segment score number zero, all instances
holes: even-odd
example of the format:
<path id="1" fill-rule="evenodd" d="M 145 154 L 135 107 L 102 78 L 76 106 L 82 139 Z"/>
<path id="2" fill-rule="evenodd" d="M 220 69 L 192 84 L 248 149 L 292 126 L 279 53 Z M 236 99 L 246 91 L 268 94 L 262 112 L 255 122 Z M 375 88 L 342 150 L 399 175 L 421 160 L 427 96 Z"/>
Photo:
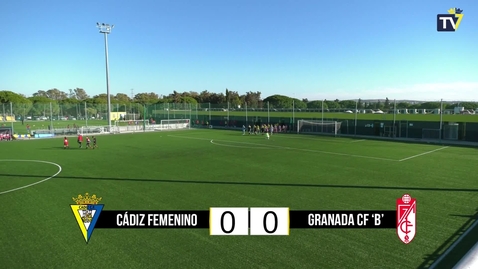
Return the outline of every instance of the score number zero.
<path id="1" fill-rule="evenodd" d="M 238 207 L 234 208 L 210 208 L 210 235 L 289 235 L 289 208 L 243 208 Z"/>

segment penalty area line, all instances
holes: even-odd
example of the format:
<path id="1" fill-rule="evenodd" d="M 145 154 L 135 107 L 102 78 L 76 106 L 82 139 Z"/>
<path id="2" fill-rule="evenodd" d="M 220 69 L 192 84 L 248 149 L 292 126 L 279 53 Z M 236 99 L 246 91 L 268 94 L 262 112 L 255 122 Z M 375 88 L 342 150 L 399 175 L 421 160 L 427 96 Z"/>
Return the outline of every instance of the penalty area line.
<path id="1" fill-rule="evenodd" d="M 62 167 L 58 164 L 53 162 L 37 160 L 27 160 L 7 159 L 0 159 L 0 162 L 33 162 L 49 164 L 53 165 L 57 167 L 58 167 L 58 171 L 53 175 L 44 179 L 27 185 L 12 189 L 0 192 L 0 195 L 6 194 L 12 192 L 27 188 L 47 181 L 55 177 L 62 172 Z"/>
<path id="2" fill-rule="evenodd" d="M 418 157 L 428 154 L 442 150 L 447 148 L 450 146 L 446 146 L 444 147 L 443 147 L 429 151 L 415 155 L 405 158 L 398 160 L 400 162 L 412 159 Z"/>
<path id="3" fill-rule="evenodd" d="M 212 139 L 192 137 L 168 135 L 168 136 L 173 137 L 187 139 L 206 140 L 213 144 L 217 143 L 216 141 L 228 143 L 232 143 L 250 145 L 255 147 L 253 148 L 269 148 L 273 149 L 274 148 L 279 149 L 292 150 L 308 152 L 319 153 L 331 155 L 350 157 L 356 158 L 369 159 L 385 161 L 397 162 L 399 160 L 378 157 L 359 155 L 343 153 L 335 152 L 324 151 L 311 149 L 306 149 L 287 147 L 274 145 L 270 145 L 253 143 L 244 142 L 240 141 L 220 140 L 214 140 L 211 142 Z"/>
<path id="4" fill-rule="evenodd" d="M 215 145 L 227 147 L 241 148 L 246 149 L 274 149 L 276 148 L 268 147 L 264 146 L 264 147 L 259 146 L 257 147 L 253 147 L 237 145 L 232 145 L 222 144 L 215 142 L 212 140 L 210 140 L 210 143 Z"/>

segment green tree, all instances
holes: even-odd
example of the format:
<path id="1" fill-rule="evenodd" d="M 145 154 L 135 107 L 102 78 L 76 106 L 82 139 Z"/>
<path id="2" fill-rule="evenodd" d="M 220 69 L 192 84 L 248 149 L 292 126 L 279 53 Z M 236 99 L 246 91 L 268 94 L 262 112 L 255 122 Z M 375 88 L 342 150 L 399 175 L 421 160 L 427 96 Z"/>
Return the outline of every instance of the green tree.
<path id="1" fill-rule="evenodd" d="M 408 109 L 410 106 L 410 104 L 406 102 L 399 102 L 398 104 L 397 102 L 396 108 L 399 109 Z"/>
<path id="2" fill-rule="evenodd" d="M 60 111 L 60 107 L 57 101 L 41 96 L 36 96 L 28 98 L 32 103 L 32 108 L 29 112 L 28 114 L 33 117 L 38 116 L 36 117 L 41 116 L 50 117 L 50 115 L 55 116 L 53 117 L 58 116 Z M 50 108 L 50 103 L 51 105 L 51 111 Z"/>
<path id="3" fill-rule="evenodd" d="M 328 101 L 326 100 L 324 101 L 327 106 L 328 109 L 338 109 L 340 108 L 340 104 L 338 103 L 338 99 L 334 100 L 336 101 Z"/>
<path id="4" fill-rule="evenodd" d="M 390 109 L 390 102 L 387 96 L 384 103 L 384 108 L 386 109 Z"/>
<path id="5" fill-rule="evenodd" d="M 418 109 L 436 109 L 440 108 L 441 104 L 440 102 L 427 102 L 419 104 L 417 106 Z"/>
<path id="6" fill-rule="evenodd" d="M 157 103 L 158 99 L 159 101 L 159 97 L 156 93 L 150 92 L 152 93 L 140 93 L 136 94 L 134 98 L 134 102 L 142 104 L 152 104 Z M 181 102 L 181 94 L 177 93 L 179 92 L 174 91 L 174 99 L 177 103 Z"/>
<path id="7" fill-rule="evenodd" d="M 359 97 L 357 107 L 359 109 L 363 109 L 364 107 L 364 105 L 361 99 Z"/>
<path id="8" fill-rule="evenodd" d="M 90 98 L 89 97 L 89 96 L 84 89 L 80 88 L 75 88 L 73 91 L 75 95 L 75 98 L 78 100 L 82 101 Z"/>
<path id="9" fill-rule="evenodd" d="M 324 106 L 324 110 L 328 108 L 326 103 L 321 100 L 316 100 L 312 101 L 309 101 L 307 104 L 307 108 L 310 109 L 315 109 L 320 110 L 322 109 L 322 105 Z"/>
<path id="10" fill-rule="evenodd" d="M 284 108 L 285 109 L 291 109 L 293 105 L 292 98 L 286 96 L 280 95 L 273 95 L 264 99 L 263 102 L 267 103 L 268 101 L 271 108 L 276 108 L 280 109 Z"/>
<path id="11" fill-rule="evenodd" d="M 345 101 L 340 101 L 339 103 L 341 108 L 348 109 L 355 109 L 356 103 L 354 100 L 343 100 Z"/>
<path id="12" fill-rule="evenodd" d="M 0 91 L 0 103 L 1 103 L 5 106 L 6 110 L 5 110 L 7 114 L 11 114 L 12 112 L 17 118 L 19 115 L 23 116 L 28 115 L 32 107 L 32 102 L 23 96 L 19 94 L 15 93 L 11 91 Z M 13 111 L 10 111 L 10 103 L 12 103 L 12 105 Z"/>

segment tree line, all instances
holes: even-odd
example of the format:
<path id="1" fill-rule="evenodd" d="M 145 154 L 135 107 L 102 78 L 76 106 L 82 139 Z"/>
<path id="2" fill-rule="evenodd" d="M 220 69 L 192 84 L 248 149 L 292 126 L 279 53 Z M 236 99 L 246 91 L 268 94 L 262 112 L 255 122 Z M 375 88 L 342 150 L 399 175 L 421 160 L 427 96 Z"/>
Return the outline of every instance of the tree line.
<path id="1" fill-rule="evenodd" d="M 207 108 L 209 104 L 216 108 L 243 108 L 247 107 L 251 109 L 290 109 L 294 108 L 315 110 L 328 109 L 356 109 L 374 109 L 389 110 L 394 108 L 395 104 L 387 98 L 383 101 L 342 100 L 317 100 L 299 99 L 281 95 L 273 95 L 262 99 L 261 92 L 247 92 L 243 94 L 226 89 L 224 93 L 214 93 L 206 90 L 199 92 L 190 91 L 181 93 L 174 91 L 168 95 L 161 96 L 154 92 L 146 93 L 139 93 L 132 97 L 122 93 L 109 96 L 113 107 L 120 105 L 126 110 L 128 104 L 137 104 L 128 110 L 140 110 L 143 106 L 169 103 L 176 104 L 190 104 L 192 108 Z M 67 93 L 56 88 L 47 90 L 39 90 L 30 97 L 10 91 L 0 91 L 0 103 L 4 104 L 13 103 L 13 111 L 23 115 L 30 114 L 37 114 L 49 109 L 46 105 L 51 103 L 54 114 L 63 109 L 75 108 L 78 113 L 80 104 L 85 104 L 92 114 L 100 111 L 99 107 L 106 107 L 107 101 L 107 94 L 102 94 L 91 96 L 82 88 L 69 89 Z M 398 102 L 395 107 L 402 109 L 433 109 L 440 108 L 440 102 L 428 102 L 418 103 Z M 444 109 L 459 106 L 465 107 L 465 109 L 476 109 L 478 104 L 473 102 L 452 103 L 443 104 Z M 7 111 L 9 111 L 9 105 L 6 105 Z"/>

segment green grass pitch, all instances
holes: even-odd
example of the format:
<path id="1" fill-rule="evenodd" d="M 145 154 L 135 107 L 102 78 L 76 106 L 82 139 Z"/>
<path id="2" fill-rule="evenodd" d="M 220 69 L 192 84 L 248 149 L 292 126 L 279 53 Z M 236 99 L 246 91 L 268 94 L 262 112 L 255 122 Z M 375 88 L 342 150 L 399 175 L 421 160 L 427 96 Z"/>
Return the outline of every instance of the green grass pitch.
<path id="1" fill-rule="evenodd" d="M 351 113 L 337 112 L 327 112 L 322 114 L 321 112 L 295 112 L 294 114 L 291 112 L 279 112 L 271 111 L 269 114 L 270 117 L 281 118 L 310 119 L 323 119 L 346 120 L 355 120 L 355 114 Z M 398 121 L 431 121 L 440 122 L 440 114 L 395 114 L 395 120 Z M 478 122 L 478 115 L 445 114 L 443 116 L 443 122 Z M 394 115 L 392 114 L 377 114 L 368 113 L 364 114 L 357 114 L 357 120 L 382 120 L 393 121 Z M 249 118 L 258 117 L 267 118 L 269 113 L 262 111 L 248 111 L 247 115 Z M 232 111 L 228 114 L 230 118 L 245 118 L 247 114 L 243 111 Z M 198 111 L 197 114 L 193 110 L 191 113 L 191 118 L 194 119 L 195 115 L 202 116 L 208 116 L 210 112 L 204 111 Z M 211 116 L 216 116 L 227 117 L 228 113 L 224 111 L 211 111 Z M 167 114 L 161 114 L 162 118 Z M 181 115 L 179 112 L 178 117 Z"/>
<path id="2" fill-rule="evenodd" d="M 244 136 L 238 131 L 191 130 L 187 131 L 144 133 L 98 136 L 99 150 L 77 149 L 74 139 L 70 139 L 71 149 L 63 150 L 61 139 L 0 142 L 0 259 L 3 268 L 328 268 L 426 268 L 457 239 L 458 234 L 467 228 L 477 211 L 478 185 L 474 173 L 478 159 L 478 149 L 417 144 L 287 134 L 275 134 L 269 141 L 263 136 Z M 73 197 L 86 192 L 102 197 L 106 210 L 207 210 L 211 207 L 288 207 L 292 210 L 395 210 L 395 200 L 407 192 L 417 199 L 417 234 L 413 242 L 406 246 L 398 238 L 394 229 L 373 230 L 339 229 L 291 230 L 290 236 L 210 236 L 208 229 L 121 229 L 97 229 L 86 245 L 70 209 Z M 478 232 L 473 232 L 443 260 L 441 268 L 449 268 L 465 254 L 467 247 L 478 241 Z M 46 179 L 58 172 L 58 166 L 45 163 L 7 161 L 12 159 L 49 161 L 61 165 L 61 171 L 56 177 L 38 184 L 12 192 L 4 192 Z"/>

